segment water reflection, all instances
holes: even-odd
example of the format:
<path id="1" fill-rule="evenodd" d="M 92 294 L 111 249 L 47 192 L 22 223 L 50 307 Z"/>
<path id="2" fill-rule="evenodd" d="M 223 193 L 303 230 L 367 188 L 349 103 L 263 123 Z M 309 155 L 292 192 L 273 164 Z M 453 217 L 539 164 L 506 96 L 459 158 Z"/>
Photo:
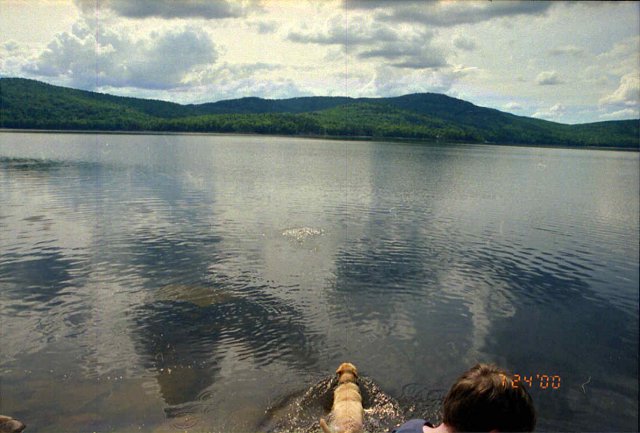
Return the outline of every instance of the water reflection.
<path id="1" fill-rule="evenodd" d="M 194 400 L 205 389 L 214 382 L 219 369 L 219 364 L 227 351 L 236 350 L 239 362 L 251 357 L 259 366 L 282 360 L 288 364 L 305 366 L 313 362 L 317 354 L 309 353 L 304 328 L 298 313 L 268 296 L 262 296 L 258 299 L 231 298 L 202 308 L 188 302 L 159 302 L 139 308 L 135 313 L 135 338 L 146 367 L 156 370 L 163 397 L 168 404 L 175 405 Z"/>
<path id="2" fill-rule="evenodd" d="M 196 174 L 189 174 L 187 184 L 163 177 L 171 168 L 164 167 L 158 186 L 158 175 L 140 167 L 94 166 L 83 163 L 44 161 L 23 163 L 7 161 L 7 173 L 12 176 L 16 166 L 21 170 L 21 184 L 11 178 L 10 188 L 15 189 L 29 185 L 32 191 L 52 190 L 53 194 L 40 192 L 41 207 L 54 205 L 74 209 L 73 218 L 62 218 L 46 236 L 47 242 L 55 245 L 66 244 L 78 226 L 71 228 L 65 224 L 77 218 L 83 230 L 90 233 L 83 244 L 62 248 L 39 249 L 38 234 L 27 228 L 30 242 L 9 245 L 10 249 L 34 251 L 41 257 L 25 261 L 25 255 L 5 254 L 1 266 L 2 276 L 13 288 L 2 293 L 13 298 L 11 308 L 30 309 L 34 304 L 45 313 L 45 317 L 14 318 L 10 335 L 18 335 L 17 328 L 27 330 L 26 341 L 16 341 L 15 353 L 37 352 L 51 344 L 50 335 L 57 334 L 63 338 L 82 337 L 78 345 L 86 352 L 78 354 L 86 374 L 99 380 L 125 373 L 125 378 L 151 374 L 157 382 L 169 416 L 179 416 L 197 409 L 185 409 L 184 404 L 198 401 L 218 378 L 225 356 L 235 351 L 240 362 L 250 359 L 260 368 L 275 362 L 281 362 L 299 369 L 316 361 L 315 348 L 323 345 L 317 336 L 308 337 L 300 312 L 268 294 L 280 289 L 261 283 L 248 259 L 243 262 L 242 240 L 225 239 L 217 233 L 224 233 L 214 211 L 211 183 L 194 182 Z M 69 309 L 61 307 L 62 298 L 71 293 L 76 296 Z M 12 219 L 18 219 L 18 211 L 34 211 L 17 205 Z M 34 339 L 33 330 L 41 330 L 46 339 Z M 64 178 L 72 188 L 50 188 L 62 184 Z M 39 223 L 41 218 L 26 216 L 28 222 Z M 25 287 L 35 295 L 25 297 Z M 55 323 L 55 329 L 42 324 Z"/>
<path id="3" fill-rule="evenodd" d="M 435 376 L 452 378 L 477 360 L 497 362 L 523 374 L 556 372 L 575 388 L 561 397 L 533 391 L 550 417 L 541 420 L 541 427 L 575 429 L 587 401 L 575 389 L 593 373 L 610 384 L 592 390 L 605 400 L 628 408 L 619 425 L 632 425 L 638 415 L 626 397 L 637 394 L 636 382 L 621 378 L 637 376 L 637 354 L 629 350 L 638 325 L 637 292 L 628 284 L 613 296 L 609 287 L 616 278 L 611 265 L 621 268 L 636 281 L 637 250 L 630 251 L 630 261 L 608 250 L 595 252 L 586 238 L 576 233 L 575 217 L 582 212 L 591 195 L 573 196 L 570 201 L 580 203 L 566 219 L 553 212 L 541 213 L 538 203 L 543 193 L 567 186 L 555 175 L 537 184 L 524 200 L 518 191 L 525 190 L 517 178 L 513 184 L 501 185 L 492 181 L 500 168 L 490 166 L 497 161 L 483 161 L 482 170 L 472 169 L 458 159 L 441 156 L 436 171 L 421 174 L 419 149 L 411 159 L 394 164 L 386 154 L 384 163 L 374 164 L 372 177 L 373 205 L 352 221 L 361 237 L 353 239 L 337 256 L 336 281 L 330 298 L 336 307 L 335 322 L 345 324 L 349 331 L 344 348 L 356 348 L 366 365 L 380 376 L 391 365 L 405 381 L 413 379 L 428 389 L 446 384 Z M 403 178 L 431 181 L 429 191 L 442 199 L 435 202 L 426 197 L 420 215 L 401 203 L 407 184 Z M 620 226 L 597 222 L 592 228 L 624 248 L 637 244 L 637 230 L 628 234 L 633 239 L 626 243 Z M 384 176 L 387 164 L 404 167 L 396 176 L 395 190 Z M 477 175 L 484 172 L 483 186 L 464 179 Z M 597 352 L 589 355 L 591 363 L 581 362 L 580 357 L 590 352 L 589 346 Z M 517 172 L 525 169 L 514 163 L 507 170 Z M 439 214 L 456 215 L 453 219 L 438 218 Z M 429 370 L 414 369 L 416 365 L 430 365 Z M 437 182 L 443 177 L 459 185 Z M 605 325 L 596 318 L 610 317 Z M 603 253 L 611 258 L 602 263 Z M 509 202 L 518 196 L 518 205 Z M 590 371 L 586 365 L 599 365 Z M 533 226 L 530 216 L 537 215 Z"/>
<path id="4" fill-rule="evenodd" d="M 75 266 L 74 261 L 66 257 L 59 248 L 51 247 L 36 254 L 25 257 L 16 253 L 3 256 L 3 262 L 0 266 L 0 272 L 3 276 L 0 282 L 7 285 L 4 294 L 16 300 L 21 300 L 21 304 L 13 304 L 12 308 L 19 310 L 37 308 L 57 297 L 63 289 L 72 284 Z"/>
<path id="5" fill-rule="evenodd" d="M 324 403 L 313 391 L 344 360 L 355 362 L 381 393 L 400 404 L 394 420 L 413 415 L 436 417 L 441 397 L 457 375 L 477 360 L 498 362 L 519 373 L 558 373 L 564 385 L 556 394 L 533 390 L 541 415 L 540 430 L 589 429 L 595 425 L 623 429 L 637 422 L 638 246 L 638 159 L 616 153 L 466 146 L 408 146 L 395 144 L 331 142 L 260 137 L 165 137 L 8 134 L 0 146 L 0 280 L 3 388 L 8 390 L 2 406 L 41 431 L 67 431 L 207 429 L 225 431 L 253 431 L 265 424 L 264 411 L 271 407 L 290 409 L 289 403 L 311 391 L 304 413 L 275 427 L 284 429 L 297 425 L 312 426 Z M 56 405 L 48 400 L 67 388 L 80 396 Z M 592 377 L 585 391 L 580 386 Z"/>

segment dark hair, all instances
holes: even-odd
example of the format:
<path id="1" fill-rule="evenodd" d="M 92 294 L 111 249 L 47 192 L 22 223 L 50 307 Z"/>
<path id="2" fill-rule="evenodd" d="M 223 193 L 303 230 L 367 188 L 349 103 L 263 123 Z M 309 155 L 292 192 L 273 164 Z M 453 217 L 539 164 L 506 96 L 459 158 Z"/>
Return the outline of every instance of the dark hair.
<path id="1" fill-rule="evenodd" d="M 443 422 L 459 432 L 487 432 L 493 430 L 504 432 L 530 432 L 534 430 L 536 422 L 536 414 L 532 399 L 521 383 L 514 387 L 510 374 L 494 365 L 478 364 L 462 374 L 450 389 L 444 400 L 443 407 Z"/>

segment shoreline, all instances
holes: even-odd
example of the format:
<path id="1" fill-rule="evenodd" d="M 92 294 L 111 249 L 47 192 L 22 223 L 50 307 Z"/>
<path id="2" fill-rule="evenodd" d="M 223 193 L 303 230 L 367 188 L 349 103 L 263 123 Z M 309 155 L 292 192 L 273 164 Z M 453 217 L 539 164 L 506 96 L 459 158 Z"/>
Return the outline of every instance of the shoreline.
<path id="1" fill-rule="evenodd" d="M 125 131 L 103 130 L 75 130 L 53 129 L 20 129 L 0 128 L 0 133 L 31 133 L 54 134 L 112 135 L 154 135 L 177 136 L 239 136 L 262 137 L 277 137 L 352 141 L 385 142 L 420 145 L 447 144 L 460 145 L 499 146 L 535 148 L 547 148 L 589 150 L 606 150 L 617 151 L 640 152 L 640 146 L 635 148 L 625 147 L 587 146 L 581 145 L 541 144 L 511 143 L 455 141 L 436 141 L 399 137 L 350 136 L 308 135 L 290 135 L 247 133 L 219 132 L 161 131 Z"/>

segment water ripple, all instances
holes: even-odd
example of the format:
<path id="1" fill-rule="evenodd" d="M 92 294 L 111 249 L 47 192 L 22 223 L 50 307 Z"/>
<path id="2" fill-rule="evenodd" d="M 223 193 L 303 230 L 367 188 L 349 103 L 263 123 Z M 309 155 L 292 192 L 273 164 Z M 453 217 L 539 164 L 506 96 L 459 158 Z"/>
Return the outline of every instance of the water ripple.
<path id="1" fill-rule="evenodd" d="M 281 138 L 36 134 L 4 134 L 0 159 L 0 318 L 2 329 L 3 408 L 23 410 L 34 422 L 57 431 L 94 431 L 91 420 L 115 407 L 124 408 L 118 419 L 168 418 L 151 420 L 143 429 L 248 431 L 267 406 L 275 424 L 299 408 L 302 412 L 282 428 L 317 429 L 317 418 L 326 408 L 328 378 L 315 380 L 315 372 L 348 358 L 366 370 L 371 393 L 378 382 L 401 407 L 389 418 L 373 413 L 370 429 L 380 432 L 405 416 L 436 416 L 442 392 L 474 360 L 493 360 L 517 371 L 558 370 L 564 377 L 598 377 L 602 389 L 588 402 L 569 392 L 552 396 L 557 405 L 547 405 L 540 429 L 554 429 L 547 419 L 556 419 L 585 430 L 606 418 L 619 431 L 636 427 L 625 414 L 637 409 L 636 369 L 638 332 L 638 156 L 614 153 L 510 148 L 309 141 Z M 50 416 L 51 392 L 39 392 L 57 385 L 48 369 L 74 373 L 63 383 L 70 397 Z M 617 413 L 592 402 L 615 398 Z M 88 391 L 100 380 L 100 398 Z M 585 407 L 580 418 L 571 409 Z M 544 177 L 536 168 L 544 160 Z"/>

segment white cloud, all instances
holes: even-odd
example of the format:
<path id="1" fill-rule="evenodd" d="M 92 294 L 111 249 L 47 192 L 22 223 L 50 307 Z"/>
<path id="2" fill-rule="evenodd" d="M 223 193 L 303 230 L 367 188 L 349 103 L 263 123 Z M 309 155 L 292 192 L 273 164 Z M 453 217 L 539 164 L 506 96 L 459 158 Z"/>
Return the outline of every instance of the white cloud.
<path id="1" fill-rule="evenodd" d="M 10 40 L 4 42 L 3 47 L 7 52 L 13 52 L 19 49 L 19 45 L 16 41 Z"/>
<path id="2" fill-rule="evenodd" d="M 311 31 L 293 31 L 289 33 L 288 39 L 294 42 L 322 44 L 325 45 L 343 45 L 348 44 L 350 47 L 364 45 L 369 45 L 381 42 L 391 42 L 398 41 L 401 36 L 398 30 L 391 28 L 391 26 L 374 22 L 370 19 L 362 17 L 354 17 L 347 21 L 342 13 L 334 15 L 327 20 L 323 28 L 316 29 Z"/>
<path id="3" fill-rule="evenodd" d="M 447 65 L 447 63 L 444 52 L 432 44 L 433 33 L 425 32 L 420 33 L 395 41 L 391 41 L 382 43 L 369 49 L 360 51 L 357 55 L 360 59 L 378 58 L 389 62 L 393 66 L 404 68 L 416 69 L 439 68 Z"/>
<path id="4" fill-rule="evenodd" d="M 478 73 L 481 69 L 475 66 L 454 65 L 451 70 L 451 73 L 457 77 L 458 78 Z"/>
<path id="5" fill-rule="evenodd" d="M 504 105 L 504 107 L 506 110 L 513 111 L 522 110 L 522 105 L 516 102 L 512 101 Z"/>
<path id="6" fill-rule="evenodd" d="M 636 107 L 636 112 L 638 107 L 640 104 L 640 77 L 637 72 L 632 72 L 621 77 L 619 87 L 611 94 L 600 99 L 599 103 L 602 105 L 610 105 L 630 107 Z"/>
<path id="7" fill-rule="evenodd" d="M 453 83 L 456 79 L 456 74 L 452 72 L 429 70 L 404 70 L 387 66 L 379 66 L 376 69 L 374 78 L 362 92 L 366 94 L 368 89 L 370 94 L 384 97 L 391 96 L 397 96 L 405 94 L 430 92 L 439 93 L 445 93 L 450 90 Z"/>
<path id="8" fill-rule="evenodd" d="M 225 62 L 217 64 L 187 75 L 188 86 L 163 89 L 145 89 L 130 87 L 122 87 L 102 86 L 99 91 L 122 96 L 127 96 L 166 100 L 183 104 L 202 103 L 246 97 L 260 97 L 268 99 L 280 99 L 303 96 L 312 96 L 313 92 L 308 90 L 298 82 L 282 74 L 283 66 L 276 64 L 257 63 L 253 64 L 230 64 Z"/>
<path id="9" fill-rule="evenodd" d="M 196 84 L 192 92 L 200 97 L 192 102 L 208 102 L 219 100 L 253 96 L 271 99 L 278 99 L 312 95 L 309 91 L 302 90 L 295 80 L 279 75 L 283 66 L 275 64 L 258 63 L 254 64 L 229 64 L 225 63 L 212 67 L 192 79 Z"/>
<path id="10" fill-rule="evenodd" d="M 453 40 L 454 46 L 462 50 L 469 51 L 471 51 L 475 50 L 477 46 L 474 40 L 464 36 L 458 35 Z"/>
<path id="11" fill-rule="evenodd" d="M 563 45 L 565 46 L 560 46 L 549 50 L 549 54 L 553 56 L 568 56 L 577 57 L 585 55 L 585 50 L 574 45 Z"/>
<path id="12" fill-rule="evenodd" d="M 554 85 L 561 84 L 562 82 L 559 77 L 557 71 L 543 71 L 537 75 L 536 80 L 537 85 Z"/>
<path id="13" fill-rule="evenodd" d="M 28 63 L 34 54 L 33 49 L 20 44 L 13 40 L 9 40 L 0 45 L 0 76 L 20 76 L 23 66 Z"/>
<path id="14" fill-rule="evenodd" d="M 597 56 L 597 65 L 600 73 L 613 74 L 621 76 L 633 72 L 638 73 L 640 60 L 640 35 L 636 35 L 640 32 L 640 29 L 638 29 L 635 36 L 626 38 L 616 42 L 607 51 L 603 52 Z M 640 6 L 640 3 L 635 4 Z"/>
<path id="15" fill-rule="evenodd" d="M 636 119 L 640 118 L 640 110 L 637 108 L 627 108 L 613 112 L 600 115 L 599 117 L 604 120 L 615 120 L 632 119 Z"/>
<path id="16" fill-rule="evenodd" d="M 247 24 L 255 29 L 260 34 L 268 34 L 276 32 L 278 28 L 278 24 L 274 21 L 254 21 Z"/>
<path id="17" fill-rule="evenodd" d="M 535 112 L 531 117 L 541 118 L 549 120 L 556 120 L 562 117 L 566 113 L 567 109 L 564 105 L 560 103 L 556 103 L 551 107 L 547 110 L 540 110 Z"/>
<path id="18" fill-rule="evenodd" d="M 134 37 L 126 31 L 119 31 L 103 26 L 92 20 L 81 20 L 73 26 L 72 31 L 58 34 L 40 54 L 34 63 L 26 66 L 24 70 L 34 76 L 51 77 L 66 81 L 70 85 L 86 89 L 95 89 L 102 86 L 121 87 L 135 87 L 143 89 L 165 89 L 179 87 L 186 84 L 185 80 L 187 76 L 214 63 L 218 56 L 216 47 L 205 31 L 195 27 L 185 27 L 151 33 L 143 37 Z"/>
<path id="19" fill-rule="evenodd" d="M 296 82 L 291 79 L 281 78 L 273 80 L 269 79 L 261 79 L 253 76 L 242 79 L 227 81 L 218 86 L 218 83 L 208 86 L 207 95 L 213 96 L 215 100 L 232 99 L 243 97 L 260 97 L 268 99 L 280 99 L 304 96 L 312 96 L 309 92 L 304 91 L 299 88 Z"/>
<path id="20" fill-rule="evenodd" d="M 183 1 L 161 0 L 101 0 L 97 2 L 93 0 L 76 0 L 76 3 L 84 13 L 98 14 L 102 8 L 109 9 L 119 16 L 130 18 L 142 18 L 157 17 L 166 19 L 177 18 L 195 18 L 216 19 L 240 17 L 247 13 L 247 7 L 238 2 L 222 0 L 195 0 Z"/>
<path id="21" fill-rule="evenodd" d="M 356 0 L 344 0 L 346 8 L 370 10 L 374 9 L 377 13 L 377 18 L 383 21 L 420 23 L 425 25 L 447 27 L 465 24 L 478 23 L 498 18 L 522 16 L 542 16 L 553 6 L 553 2 L 509 2 L 505 1 L 487 2 L 426 2 L 422 0 L 410 0 L 390 2 L 386 1 Z"/>
<path id="22" fill-rule="evenodd" d="M 360 17 L 353 17 L 349 21 L 345 20 L 343 15 L 336 15 L 328 20 L 324 28 L 309 32 L 291 31 L 288 36 L 288 40 L 299 43 L 310 43 L 324 45 L 340 45 L 352 52 L 361 60 L 375 59 L 387 62 L 393 67 L 414 69 L 439 68 L 448 65 L 444 50 L 433 44 L 434 32 L 410 27 L 396 29 L 391 26 Z"/>

